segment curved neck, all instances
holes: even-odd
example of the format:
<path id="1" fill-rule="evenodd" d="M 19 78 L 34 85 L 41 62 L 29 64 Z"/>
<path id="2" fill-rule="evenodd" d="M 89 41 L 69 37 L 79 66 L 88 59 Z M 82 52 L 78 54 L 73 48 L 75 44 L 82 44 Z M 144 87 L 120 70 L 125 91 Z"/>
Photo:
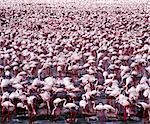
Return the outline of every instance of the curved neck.
<path id="1" fill-rule="evenodd" d="M 66 102 L 67 102 L 65 98 L 64 101 L 63 106 L 65 107 L 66 106 Z"/>
<path id="2" fill-rule="evenodd" d="M 56 108 L 57 108 L 56 104 L 52 104 L 54 105 L 54 109 L 52 111 L 52 115 L 56 114 L 55 113 Z"/>
<path id="3" fill-rule="evenodd" d="M 53 106 L 54 104 L 54 111 L 57 107 L 55 103 L 54 102 Z"/>
<path id="4" fill-rule="evenodd" d="M 95 106 L 95 101 L 93 104 L 93 109 L 95 110 L 96 109 Z"/>
<path id="5" fill-rule="evenodd" d="M 85 94 L 83 94 L 82 97 L 83 100 L 86 100 Z"/>

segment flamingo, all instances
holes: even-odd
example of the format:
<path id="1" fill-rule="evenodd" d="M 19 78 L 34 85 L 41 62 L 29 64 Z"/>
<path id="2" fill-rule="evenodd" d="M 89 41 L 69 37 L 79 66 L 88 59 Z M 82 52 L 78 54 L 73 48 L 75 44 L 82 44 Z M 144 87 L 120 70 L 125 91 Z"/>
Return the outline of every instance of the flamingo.
<path id="1" fill-rule="evenodd" d="M 10 114 L 11 111 L 12 113 L 15 108 L 15 105 L 13 104 L 9 101 L 5 101 L 1 103 L 2 109 L 2 113 L 3 117 L 2 115 L 3 119 L 5 119 L 3 114 L 4 114 L 5 109 L 6 109 L 8 113 L 7 116 L 9 120 Z"/>
<path id="2" fill-rule="evenodd" d="M 77 111 L 79 107 L 74 103 L 67 103 L 67 100 L 65 99 L 63 99 L 64 101 L 63 107 L 66 108 L 68 108 L 71 112 L 71 122 L 75 121 L 75 116 L 76 114 L 71 110 L 76 110 Z"/>
<path id="3" fill-rule="evenodd" d="M 143 93 L 144 98 L 145 97 L 149 97 L 150 93 L 150 89 L 148 88 L 149 89 L 145 89 Z"/>
<path id="4" fill-rule="evenodd" d="M 57 104 L 56 105 L 63 101 L 64 100 L 60 98 L 56 98 L 53 102 L 53 104 Z"/>
<path id="5" fill-rule="evenodd" d="M 104 71 L 103 74 L 103 75 L 105 81 L 108 75 L 108 72 L 106 71 Z"/>
<path id="6" fill-rule="evenodd" d="M 1 100 L 2 98 L 2 102 L 6 100 L 4 99 L 9 99 L 9 95 L 11 95 L 7 92 L 4 92 L 2 95 Z"/>
<path id="7" fill-rule="evenodd" d="M 102 116 L 102 111 L 107 110 L 109 109 L 107 108 L 105 108 L 102 103 L 99 103 L 99 104 L 95 106 L 95 102 L 94 101 L 93 108 L 93 109 L 99 112 L 100 117 L 100 121 L 102 124 L 102 118 L 101 120 Z M 104 119 L 104 121 L 105 121 L 105 120 Z"/>
<path id="8" fill-rule="evenodd" d="M 130 104 L 128 100 L 128 97 L 125 96 L 121 94 L 117 97 L 117 102 L 121 104 L 124 108 L 124 121 L 128 120 L 127 119 L 127 113 L 128 111 L 128 116 L 130 116 L 130 109 L 129 108 Z"/>
<path id="9" fill-rule="evenodd" d="M 57 117 L 61 114 L 61 110 L 59 106 L 58 105 L 59 103 L 63 101 L 64 100 L 60 98 L 56 98 L 53 102 L 54 108 L 52 111 L 52 115 Z"/>
<path id="10" fill-rule="evenodd" d="M 85 111 L 87 103 L 85 94 L 82 95 L 82 100 L 80 100 L 79 105 L 82 109 L 83 107 L 83 111 Z"/>
<path id="11" fill-rule="evenodd" d="M 76 109 L 77 111 L 78 107 L 75 103 L 67 103 L 66 99 L 63 99 L 64 101 L 63 107 L 67 108 L 71 110 L 72 109 Z"/>
<path id="12" fill-rule="evenodd" d="M 46 102 L 48 110 L 47 109 L 47 114 L 49 114 L 51 110 L 50 106 L 50 102 L 49 104 L 51 98 L 50 93 L 47 91 L 45 91 L 40 94 L 40 95 L 44 102 Z"/>
<path id="13" fill-rule="evenodd" d="M 150 120 L 150 105 L 147 103 L 143 102 L 139 102 L 138 101 L 137 106 L 140 107 L 139 105 L 141 105 L 144 109 L 144 111 L 148 110 L 148 117 L 149 115 L 148 119 Z"/>
<path id="14" fill-rule="evenodd" d="M 25 106 L 22 102 L 18 102 L 20 103 L 17 103 L 17 108 L 20 108 L 24 110 L 24 111 L 27 110 L 28 110 L 28 108 L 26 104 Z"/>
<path id="15" fill-rule="evenodd" d="M 4 87 L 6 87 L 11 83 L 9 79 L 2 79 L 1 86 L 2 93 L 4 93 Z"/>
<path id="16" fill-rule="evenodd" d="M 33 115 L 36 115 L 36 111 L 34 105 L 33 101 L 34 103 L 34 99 L 36 99 L 36 97 L 34 96 L 29 96 L 28 98 L 27 96 L 27 101 L 28 105 L 31 105 L 32 110 L 31 111 Z M 29 114 L 30 110 L 28 108 L 28 114 L 31 115 Z"/>

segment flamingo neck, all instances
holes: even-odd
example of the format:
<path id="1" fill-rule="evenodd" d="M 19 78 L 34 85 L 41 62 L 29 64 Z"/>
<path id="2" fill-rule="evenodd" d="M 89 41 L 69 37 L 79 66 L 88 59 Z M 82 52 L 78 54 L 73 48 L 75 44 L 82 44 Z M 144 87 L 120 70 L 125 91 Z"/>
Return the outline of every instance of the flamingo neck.
<path id="1" fill-rule="evenodd" d="M 96 107 L 94 106 L 96 106 L 94 101 L 93 103 L 93 108 L 95 111 Z"/>
<path id="2" fill-rule="evenodd" d="M 65 98 L 64 100 L 63 107 L 66 107 L 66 102 L 67 102 Z"/>
<path id="3" fill-rule="evenodd" d="M 82 96 L 83 101 L 84 100 L 86 100 L 86 97 L 84 93 Z"/>
<path id="4" fill-rule="evenodd" d="M 54 105 L 54 108 L 52 112 L 52 115 L 54 115 L 54 113 L 57 107 L 56 104 L 52 104 Z"/>

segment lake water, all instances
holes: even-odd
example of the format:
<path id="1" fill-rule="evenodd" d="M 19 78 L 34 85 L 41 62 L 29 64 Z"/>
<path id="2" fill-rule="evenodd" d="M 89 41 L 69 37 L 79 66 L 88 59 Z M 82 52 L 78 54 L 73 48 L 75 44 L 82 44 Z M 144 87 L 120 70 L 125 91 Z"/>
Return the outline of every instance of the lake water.
<path id="1" fill-rule="evenodd" d="M 64 121 L 66 120 L 62 120 L 52 121 L 48 119 L 38 120 L 39 119 L 32 121 L 27 120 L 29 119 L 20 119 L 12 118 L 9 122 L 7 121 L 8 122 L 3 122 L 5 124 L 68 124 Z M 102 122 L 102 124 L 146 124 L 150 123 L 144 120 L 145 119 L 141 119 L 137 121 L 125 121 L 127 122 L 121 121 L 114 121 Z M 95 120 L 95 121 L 93 120 L 88 122 L 88 121 L 83 118 L 78 118 L 78 122 L 77 120 L 76 124 L 101 124 L 100 122 Z M 2 123 L 1 121 L 0 124 L 1 123 Z M 1 120 L 1 117 L 0 119 Z"/>

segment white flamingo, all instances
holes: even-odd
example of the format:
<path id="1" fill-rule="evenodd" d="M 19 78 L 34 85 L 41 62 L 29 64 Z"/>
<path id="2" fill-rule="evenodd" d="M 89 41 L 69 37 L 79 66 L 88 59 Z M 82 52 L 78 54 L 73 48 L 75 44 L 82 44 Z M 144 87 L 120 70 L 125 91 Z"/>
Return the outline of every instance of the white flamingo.
<path id="1" fill-rule="evenodd" d="M 50 102 L 49 104 L 51 98 L 50 93 L 48 91 L 44 91 L 44 92 L 40 94 L 40 95 L 44 102 L 46 102 L 48 108 L 47 113 L 48 114 L 49 114 L 51 110 L 50 106 Z"/>
<path id="2" fill-rule="evenodd" d="M 86 97 L 83 93 L 82 98 L 82 100 L 80 100 L 79 105 L 82 109 L 83 107 L 83 111 L 85 111 L 86 107 L 87 103 L 88 104 L 86 100 Z"/>
<path id="3" fill-rule="evenodd" d="M 36 99 L 36 97 L 34 96 L 31 96 L 27 97 L 27 102 L 29 106 L 30 104 L 32 109 L 31 112 L 33 112 L 34 115 L 36 115 L 36 111 L 34 105 L 34 99 Z M 29 108 L 28 111 L 29 112 L 30 112 Z"/>
<path id="4" fill-rule="evenodd" d="M 9 79 L 2 79 L 1 86 L 2 93 L 4 93 L 4 87 L 7 87 L 11 82 L 10 83 Z"/>
<path id="5" fill-rule="evenodd" d="M 61 114 L 61 110 L 59 106 L 58 108 L 58 104 L 63 101 L 63 99 L 57 98 L 53 101 L 54 109 L 52 111 L 52 115 L 56 116 L 57 117 Z"/>
<path id="6" fill-rule="evenodd" d="M 2 115 L 3 121 L 5 119 L 4 115 L 5 109 L 7 110 L 8 114 L 7 113 L 6 118 L 8 118 L 9 120 L 10 114 L 10 113 L 14 111 L 15 107 L 16 106 L 9 101 L 5 101 L 1 103 L 2 109 Z"/>

